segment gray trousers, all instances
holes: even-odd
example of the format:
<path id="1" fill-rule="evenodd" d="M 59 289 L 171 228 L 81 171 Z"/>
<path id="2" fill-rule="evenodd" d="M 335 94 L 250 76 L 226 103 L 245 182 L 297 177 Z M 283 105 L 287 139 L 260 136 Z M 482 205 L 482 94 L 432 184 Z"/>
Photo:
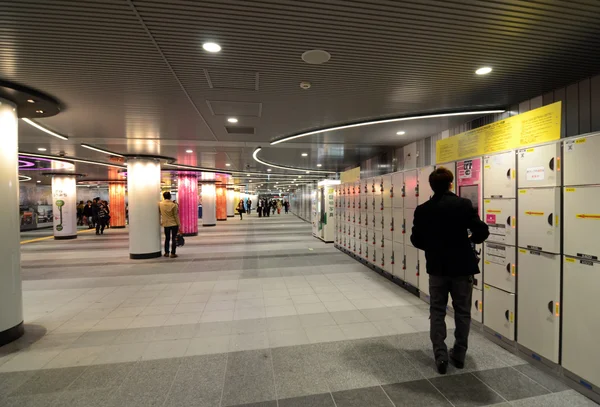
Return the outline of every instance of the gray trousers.
<path id="1" fill-rule="evenodd" d="M 471 307 L 473 283 L 473 276 L 466 276 L 450 277 L 429 275 L 430 303 L 430 336 L 433 347 L 435 359 L 438 360 L 448 361 L 448 351 L 445 341 L 447 334 L 445 319 L 449 293 L 452 297 L 452 305 L 454 310 L 456 327 L 455 332 L 454 352 L 453 357 L 459 361 L 464 362 L 468 346 L 468 339 L 471 321 Z"/>

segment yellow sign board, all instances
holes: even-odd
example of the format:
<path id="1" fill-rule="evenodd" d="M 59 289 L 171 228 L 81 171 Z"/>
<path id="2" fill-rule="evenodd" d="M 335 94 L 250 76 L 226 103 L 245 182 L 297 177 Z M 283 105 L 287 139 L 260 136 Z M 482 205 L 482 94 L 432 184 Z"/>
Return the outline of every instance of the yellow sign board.
<path id="1" fill-rule="evenodd" d="M 340 179 L 341 183 L 347 183 L 356 182 L 360 181 L 360 167 L 356 167 L 354 168 L 340 173 Z"/>
<path id="2" fill-rule="evenodd" d="M 519 148 L 552 141 L 560 139 L 561 121 L 561 101 L 536 109 L 451 137 L 436 142 L 436 160 L 438 164 Z"/>

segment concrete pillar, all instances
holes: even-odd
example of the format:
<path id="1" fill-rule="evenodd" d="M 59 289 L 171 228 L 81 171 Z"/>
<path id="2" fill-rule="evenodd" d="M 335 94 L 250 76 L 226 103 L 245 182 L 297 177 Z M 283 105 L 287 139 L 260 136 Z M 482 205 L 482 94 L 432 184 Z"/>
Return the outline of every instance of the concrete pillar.
<path id="1" fill-rule="evenodd" d="M 233 177 L 229 176 L 227 178 L 227 189 L 226 193 L 227 203 L 227 217 L 234 217 L 235 215 L 235 211 L 238 202 L 235 201 L 235 193 L 234 188 L 232 184 L 233 183 L 232 178 Z"/>
<path id="2" fill-rule="evenodd" d="M 67 239 L 73 239 L 77 238 L 77 228 L 76 175 L 72 174 L 52 174 L 52 188 L 53 210 L 53 223 L 54 239 L 60 240 Z"/>
<path id="3" fill-rule="evenodd" d="M 202 225 L 203 227 L 216 225 L 216 191 L 215 178 L 213 173 L 202 173 L 202 189 L 201 193 L 202 199 Z"/>
<path id="4" fill-rule="evenodd" d="M 147 259 L 161 256 L 161 237 L 159 207 L 161 187 L 161 170 L 159 158 L 133 156 L 128 158 L 127 165 L 129 216 L 129 250 L 131 259 Z"/>
<path id="5" fill-rule="evenodd" d="M 126 224 L 126 193 L 125 182 L 109 182 L 109 197 L 108 199 L 110 211 L 110 228 L 125 228 Z"/>
<path id="6" fill-rule="evenodd" d="M 178 198 L 179 212 L 181 224 L 180 228 L 181 232 L 184 236 L 196 236 L 198 233 L 198 177 L 196 173 L 192 173 L 180 172 L 178 175 Z"/>
<path id="7" fill-rule="evenodd" d="M 12 341 L 24 334 L 20 260 L 20 243 L 19 236 L 20 232 L 19 199 L 18 157 L 18 122 L 15 104 L 0 98 L 0 189 L 2 196 L 2 209 L 0 213 L 0 223 L 2 227 L 2 233 L 0 237 L 0 296 L 0 346 Z"/>

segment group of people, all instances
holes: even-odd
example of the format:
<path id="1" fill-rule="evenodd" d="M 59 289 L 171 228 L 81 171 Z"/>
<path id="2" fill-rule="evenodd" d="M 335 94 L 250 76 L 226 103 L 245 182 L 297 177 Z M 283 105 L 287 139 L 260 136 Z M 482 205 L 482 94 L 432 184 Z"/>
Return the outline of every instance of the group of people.
<path id="1" fill-rule="evenodd" d="M 87 225 L 89 229 L 96 228 L 96 235 L 100 235 L 103 234 L 104 230 L 110 226 L 110 210 L 108 202 L 105 200 L 101 200 L 99 196 L 92 200 L 88 200 L 84 205 L 84 201 L 80 201 L 77 207 L 77 222 L 78 226 L 82 226 Z"/>
<path id="2" fill-rule="evenodd" d="M 290 206 L 289 201 L 284 201 L 280 199 L 262 198 L 264 199 L 259 199 L 256 209 L 259 217 L 270 217 L 270 215 L 276 213 L 281 214 L 282 208 L 287 215 L 289 211 Z M 252 200 L 248 199 L 245 203 L 242 198 L 238 203 L 236 210 L 239 215 L 240 215 L 240 219 L 243 219 L 243 214 L 246 213 L 250 214 L 252 210 Z"/>

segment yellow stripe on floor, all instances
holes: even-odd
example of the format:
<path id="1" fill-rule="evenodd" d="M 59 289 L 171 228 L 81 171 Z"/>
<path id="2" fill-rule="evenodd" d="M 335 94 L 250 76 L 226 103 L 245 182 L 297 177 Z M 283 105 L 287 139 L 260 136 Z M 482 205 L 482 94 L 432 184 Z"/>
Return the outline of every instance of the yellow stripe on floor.
<path id="1" fill-rule="evenodd" d="M 37 238 L 32 239 L 23 241 L 20 242 L 21 245 L 31 243 L 47 240 L 51 239 L 55 239 L 54 238 L 53 234 L 52 236 L 48 236 Z M 76 233 L 85 233 L 93 231 L 95 231 L 95 229 L 90 229 L 86 230 L 79 231 Z"/>

